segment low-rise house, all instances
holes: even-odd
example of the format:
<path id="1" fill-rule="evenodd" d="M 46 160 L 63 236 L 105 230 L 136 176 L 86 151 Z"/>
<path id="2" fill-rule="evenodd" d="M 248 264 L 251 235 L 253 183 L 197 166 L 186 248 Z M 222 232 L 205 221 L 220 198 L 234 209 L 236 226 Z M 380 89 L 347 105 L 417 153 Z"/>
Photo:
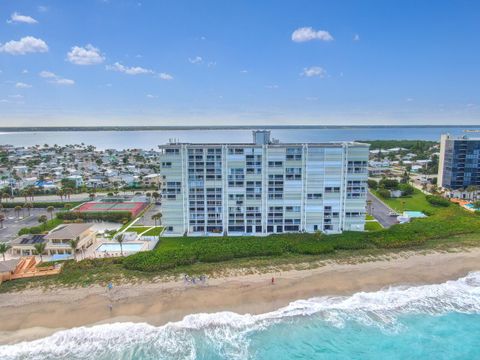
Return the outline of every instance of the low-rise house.
<path id="1" fill-rule="evenodd" d="M 35 244 L 40 243 L 46 243 L 45 250 L 45 255 L 71 255 L 72 253 L 71 240 L 79 240 L 75 251 L 81 251 L 85 250 L 95 242 L 96 236 L 96 232 L 92 228 L 92 224 L 68 224 L 62 225 L 53 230 L 48 235 L 27 235 L 21 236 L 11 242 L 11 250 L 12 255 L 23 256 L 35 255 Z"/>

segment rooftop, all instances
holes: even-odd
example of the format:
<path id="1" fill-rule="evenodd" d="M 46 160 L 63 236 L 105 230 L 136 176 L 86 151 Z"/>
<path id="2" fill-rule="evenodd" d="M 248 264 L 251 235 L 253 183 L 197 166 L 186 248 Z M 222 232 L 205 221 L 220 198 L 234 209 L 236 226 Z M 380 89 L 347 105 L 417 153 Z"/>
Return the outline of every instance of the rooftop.
<path id="1" fill-rule="evenodd" d="M 74 239 L 93 226 L 90 224 L 69 224 L 58 228 L 44 237 L 48 240 L 57 239 Z"/>

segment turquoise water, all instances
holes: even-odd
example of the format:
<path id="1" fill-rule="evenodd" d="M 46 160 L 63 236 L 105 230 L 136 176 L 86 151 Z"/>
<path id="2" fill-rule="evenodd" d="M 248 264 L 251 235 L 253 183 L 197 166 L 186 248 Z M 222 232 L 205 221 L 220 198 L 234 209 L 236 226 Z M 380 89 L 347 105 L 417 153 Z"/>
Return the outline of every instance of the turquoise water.
<path id="1" fill-rule="evenodd" d="M 14 345 L 0 346 L 0 359 L 105 359 L 203 359 L 207 360 L 234 359 L 300 359 L 480 359 L 480 273 L 471 273 L 467 277 L 441 284 L 410 287 L 394 287 L 375 292 L 355 294 L 351 296 L 322 297 L 296 301 L 285 307 L 274 312 L 258 315 L 241 315 L 229 312 L 189 315 L 181 321 L 157 327 L 142 323 L 119 323 L 77 328 L 59 332 L 46 338 Z"/>
<path id="2" fill-rule="evenodd" d="M 101 252 L 120 252 L 121 250 L 120 245 L 117 243 L 103 243 L 103 244 L 99 246 L 96 250 L 96 251 Z M 143 246 L 143 244 L 137 243 L 123 243 L 122 246 L 124 252 L 136 252 L 140 251 Z"/>
<path id="3" fill-rule="evenodd" d="M 419 211 L 406 211 L 404 212 L 408 217 L 413 218 L 422 217 L 426 217 L 426 216 L 423 212 Z"/>

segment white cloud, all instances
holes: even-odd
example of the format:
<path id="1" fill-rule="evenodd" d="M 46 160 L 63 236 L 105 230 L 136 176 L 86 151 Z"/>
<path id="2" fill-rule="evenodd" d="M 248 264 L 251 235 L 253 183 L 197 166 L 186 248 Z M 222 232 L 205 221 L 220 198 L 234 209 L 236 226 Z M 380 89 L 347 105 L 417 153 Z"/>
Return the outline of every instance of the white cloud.
<path id="1" fill-rule="evenodd" d="M 173 80 L 173 76 L 167 73 L 163 73 L 163 72 L 158 74 L 158 77 L 163 80 Z"/>
<path id="2" fill-rule="evenodd" d="M 17 82 L 15 85 L 16 88 L 31 88 L 32 86 L 32 85 L 25 83 L 21 82 Z"/>
<path id="3" fill-rule="evenodd" d="M 270 89 L 278 89 L 279 87 L 279 85 L 273 84 L 271 85 L 266 85 L 265 88 Z"/>
<path id="4" fill-rule="evenodd" d="M 354 41 L 359 41 L 360 39 L 360 38 L 359 34 L 355 34 L 353 38 Z"/>
<path id="5" fill-rule="evenodd" d="M 154 99 L 159 97 L 158 96 L 150 94 L 147 94 L 146 97 L 150 99 Z"/>
<path id="6" fill-rule="evenodd" d="M 33 18 L 30 16 L 22 15 L 16 12 L 14 12 L 11 16 L 9 20 L 7 20 L 7 23 L 18 23 L 35 24 L 39 22 Z"/>
<path id="7" fill-rule="evenodd" d="M 322 67 L 316 66 L 311 66 L 313 67 L 306 68 L 305 67 L 300 75 L 302 76 L 311 77 L 320 77 L 322 78 L 326 76 L 326 72 Z"/>
<path id="8" fill-rule="evenodd" d="M 410 102 L 414 101 L 414 99 L 409 97 L 410 98 L 406 98 L 405 100 L 406 102 Z"/>
<path id="9" fill-rule="evenodd" d="M 22 38 L 18 41 L 12 40 L 0 46 L 0 52 L 4 52 L 13 55 L 24 55 L 28 53 L 35 53 L 39 52 L 42 53 L 48 51 L 48 45 L 41 39 L 36 38 L 31 36 L 27 36 Z"/>
<path id="10" fill-rule="evenodd" d="M 193 58 L 189 58 L 188 61 L 193 64 L 197 64 L 202 62 L 203 61 L 202 57 L 198 56 L 197 56 Z"/>
<path id="11" fill-rule="evenodd" d="M 305 42 L 313 40 L 330 41 L 334 40 L 332 36 L 328 31 L 322 30 L 316 30 L 311 27 L 303 27 L 297 29 L 293 32 L 291 37 L 292 41 L 297 42 Z"/>
<path id="12" fill-rule="evenodd" d="M 63 78 L 49 71 L 43 71 L 39 73 L 39 76 L 43 78 L 48 79 L 50 83 L 61 85 L 74 85 L 76 81 L 69 79 Z"/>
<path id="13" fill-rule="evenodd" d="M 37 11 L 40 12 L 47 12 L 48 10 L 49 9 L 45 6 L 41 5 L 37 7 Z"/>
<path id="14" fill-rule="evenodd" d="M 248 70 L 241 70 L 240 73 L 245 74 L 249 73 L 248 72 Z"/>
<path id="15" fill-rule="evenodd" d="M 76 46 L 72 47 L 70 52 L 67 53 L 67 60 L 72 63 L 78 65 L 94 65 L 102 63 L 105 59 L 98 48 L 96 48 L 90 44 L 88 44 L 84 47 Z"/>
<path id="16" fill-rule="evenodd" d="M 151 70 L 140 67 L 128 67 L 123 65 L 118 62 L 117 62 L 112 65 L 108 65 L 107 64 L 106 69 L 112 71 L 121 72 L 130 75 L 150 74 L 155 73 Z"/>
<path id="17" fill-rule="evenodd" d="M 22 72 L 22 74 L 28 74 L 28 69 L 23 69 Z"/>
<path id="18" fill-rule="evenodd" d="M 19 94 L 15 94 L 13 95 L 9 95 L 9 98 L 18 99 L 23 99 L 23 95 Z"/>

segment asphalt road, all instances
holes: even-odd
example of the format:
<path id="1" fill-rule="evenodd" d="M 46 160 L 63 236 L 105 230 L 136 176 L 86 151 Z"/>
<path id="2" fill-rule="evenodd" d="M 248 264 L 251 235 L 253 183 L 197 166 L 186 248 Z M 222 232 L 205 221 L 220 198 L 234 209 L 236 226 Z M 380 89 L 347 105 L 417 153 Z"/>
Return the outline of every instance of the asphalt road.
<path id="1" fill-rule="evenodd" d="M 383 227 L 387 228 L 397 223 L 396 217 L 390 216 L 389 213 L 393 210 L 386 205 L 386 204 L 376 197 L 369 192 L 366 199 L 371 201 L 371 205 L 367 206 L 367 210 L 370 210 L 371 215 L 377 219 Z"/>

